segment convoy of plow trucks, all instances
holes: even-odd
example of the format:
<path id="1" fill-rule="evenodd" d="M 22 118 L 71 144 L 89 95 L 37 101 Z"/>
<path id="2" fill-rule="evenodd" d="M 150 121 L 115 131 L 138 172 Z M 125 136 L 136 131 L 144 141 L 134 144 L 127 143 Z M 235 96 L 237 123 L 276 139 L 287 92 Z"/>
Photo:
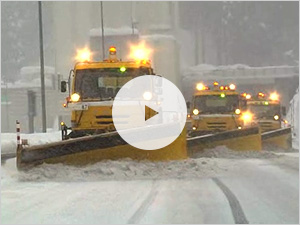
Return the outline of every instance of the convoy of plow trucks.
<path id="1" fill-rule="evenodd" d="M 160 149 L 152 151 L 143 151 L 130 145 L 123 140 L 114 127 L 112 112 L 113 102 L 115 97 L 124 84 L 133 79 L 145 75 L 159 76 L 154 73 L 151 63 L 146 54 L 140 49 L 135 55 L 135 59 L 130 61 L 122 61 L 117 58 L 117 49 L 112 45 L 109 49 L 109 58 L 99 62 L 93 62 L 89 51 L 82 52 L 78 57 L 79 61 L 70 72 L 68 81 L 61 81 L 61 92 L 69 91 L 69 95 L 64 104 L 65 109 L 70 111 L 71 117 L 71 125 L 61 121 L 62 141 L 43 145 L 31 146 L 18 144 L 17 151 L 17 169 L 27 169 L 43 163 L 62 163 L 74 165 L 84 165 L 104 160 L 114 160 L 122 158 L 131 158 L 137 160 L 147 160 L 160 161 L 185 159 L 193 156 L 198 152 L 208 148 L 224 145 L 233 150 L 247 150 L 260 151 L 266 146 L 273 146 L 285 149 L 291 149 L 291 128 L 285 118 L 285 108 L 280 106 L 279 96 L 276 92 L 268 95 L 261 92 L 254 96 L 250 94 L 239 92 L 235 84 L 220 84 L 216 81 L 211 86 L 201 83 L 195 84 L 196 91 L 190 104 L 191 110 L 187 117 L 187 125 L 173 143 Z M 145 120 L 152 117 L 156 112 L 145 106 Z M 144 99 L 150 98 L 154 93 L 145 92 Z M 136 132 L 144 132 L 138 129 L 130 131 L 134 136 Z M 150 128 L 155 132 L 161 126 L 154 126 Z"/>

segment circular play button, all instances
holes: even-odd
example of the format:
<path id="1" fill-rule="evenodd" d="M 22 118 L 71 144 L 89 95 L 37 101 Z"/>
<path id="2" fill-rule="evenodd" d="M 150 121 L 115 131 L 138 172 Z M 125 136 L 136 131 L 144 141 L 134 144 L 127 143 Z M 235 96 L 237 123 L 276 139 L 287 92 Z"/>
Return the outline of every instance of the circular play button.
<path id="1" fill-rule="evenodd" d="M 145 150 L 154 150 L 162 148 L 172 143 L 181 133 L 185 125 L 187 113 L 187 110 L 185 100 L 179 89 L 171 82 L 163 77 L 152 75 L 145 75 L 133 79 L 128 82 L 121 88 L 116 96 L 113 104 L 112 113 L 114 125 L 117 131 L 124 140 L 129 144 L 137 148 Z"/>

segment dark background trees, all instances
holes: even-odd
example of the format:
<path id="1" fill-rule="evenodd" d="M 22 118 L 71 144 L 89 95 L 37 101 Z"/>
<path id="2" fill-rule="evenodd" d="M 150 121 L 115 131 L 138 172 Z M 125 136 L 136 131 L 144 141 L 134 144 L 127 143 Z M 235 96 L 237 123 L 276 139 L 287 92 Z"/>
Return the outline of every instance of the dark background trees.
<path id="1" fill-rule="evenodd" d="M 198 49 L 194 55 L 196 64 L 205 63 L 218 65 L 225 64 L 246 64 L 250 66 L 285 65 L 298 65 L 299 51 L 299 2 L 210 2 L 200 1 L 198 2 L 178 2 L 178 10 L 179 24 L 181 28 L 187 30 L 195 38 L 194 49 Z M 39 58 L 38 25 L 37 2 L 2 2 L 1 9 L 1 48 L 2 63 L 1 75 L 3 80 L 10 81 L 17 80 L 20 69 L 24 66 L 39 66 Z M 43 9 L 45 61 L 47 66 L 54 66 L 55 62 L 55 51 L 53 43 L 53 13 L 50 7 L 44 1 Z M 192 43 L 182 41 L 182 45 Z M 76 26 L 76 24 L 70 24 L 70 26 Z M 73 41 L 71 40 L 60 40 L 63 41 Z"/>
<path id="2" fill-rule="evenodd" d="M 299 17 L 298 2 L 285 2 L 180 2 L 179 8 L 180 22 L 181 27 L 192 32 L 199 29 L 199 35 L 198 39 L 202 41 L 208 38 L 212 39 L 215 44 L 215 49 L 207 49 L 204 42 L 204 51 L 216 51 L 217 55 L 216 59 L 208 59 L 204 57 L 204 62 L 214 64 L 234 64 L 239 63 L 254 66 L 279 65 L 298 65 L 299 51 L 299 46 L 298 42 L 299 38 L 299 23 L 298 25 Z"/>

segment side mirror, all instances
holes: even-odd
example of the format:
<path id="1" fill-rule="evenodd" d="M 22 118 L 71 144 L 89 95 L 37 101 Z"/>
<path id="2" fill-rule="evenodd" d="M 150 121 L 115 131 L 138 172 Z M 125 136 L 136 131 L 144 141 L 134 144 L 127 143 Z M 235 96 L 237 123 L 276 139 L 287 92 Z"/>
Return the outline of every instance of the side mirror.
<path id="1" fill-rule="evenodd" d="M 66 92 L 67 88 L 67 82 L 65 81 L 61 81 L 61 92 Z"/>
<path id="2" fill-rule="evenodd" d="M 247 100 L 241 100 L 240 102 L 240 106 L 242 110 L 246 110 L 247 108 Z"/>
<path id="3" fill-rule="evenodd" d="M 286 116 L 286 107 L 284 106 L 282 106 L 282 115 L 285 116 Z"/>
<path id="4" fill-rule="evenodd" d="M 190 109 L 191 103 L 189 101 L 185 104 L 187 105 L 187 109 Z"/>
<path id="5" fill-rule="evenodd" d="M 107 88 L 107 93 L 108 97 L 113 97 L 114 93 L 114 89 L 112 88 Z"/>

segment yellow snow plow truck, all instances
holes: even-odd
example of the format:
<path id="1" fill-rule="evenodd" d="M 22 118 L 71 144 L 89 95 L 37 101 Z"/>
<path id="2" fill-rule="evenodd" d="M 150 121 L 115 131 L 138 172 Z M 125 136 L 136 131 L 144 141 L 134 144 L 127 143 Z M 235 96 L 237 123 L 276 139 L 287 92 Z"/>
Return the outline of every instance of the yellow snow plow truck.
<path id="1" fill-rule="evenodd" d="M 192 128 L 188 133 L 190 137 L 188 139 L 188 150 L 190 156 L 197 155 L 198 149 L 212 148 L 217 146 L 224 145 L 231 149 L 238 150 L 261 150 L 261 135 L 257 126 L 253 126 L 252 121 L 252 114 L 246 110 L 246 99 L 239 95 L 234 84 L 220 86 L 218 82 L 214 82 L 212 87 L 204 85 L 203 83 L 196 84 L 196 92 L 193 97 L 191 105 L 191 118 Z"/>
<path id="2" fill-rule="evenodd" d="M 151 160 L 174 160 L 187 158 L 186 145 L 186 131 L 184 129 L 179 137 L 171 144 L 161 149 L 154 151 L 146 151 L 135 148 L 124 141 L 115 129 L 112 117 L 112 110 L 114 98 L 122 86 L 135 77 L 146 75 L 155 75 L 147 56 L 144 58 L 146 50 L 135 48 L 133 60 L 123 61 L 117 58 L 117 49 L 114 47 L 109 47 L 109 58 L 99 62 L 91 62 L 91 53 L 86 50 L 79 52 L 78 61 L 70 72 L 68 81 L 62 81 L 61 86 L 61 91 L 66 92 L 69 88 L 69 94 L 63 106 L 71 112 L 71 126 L 65 122 L 61 122 L 62 134 L 62 141 L 36 146 L 29 146 L 18 145 L 17 152 L 17 165 L 20 169 L 29 167 L 43 163 L 62 163 L 76 165 L 83 165 L 96 162 L 107 159 L 113 160 L 123 158 L 130 158 L 140 160 L 144 159 Z M 145 119 L 152 117 L 151 113 L 157 113 L 146 106 L 145 111 Z M 160 127 L 153 127 L 153 132 Z M 131 132 L 133 134 L 139 130 Z"/>
<path id="3" fill-rule="evenodd" d="M 218 82 L 214 82 L 213 87 L 206 86 L 200 82 L 196 86 L 196 92 L 193 97 L 192 104 L 192 110 L 191 114 L 192 120 L 192 131 L 190 132 L 192 136 L 202 134 L 214 133 L 231 130 L 238 129 L 242 129 L 247 123 L 251 122 L 252 116 L 246 110 L 246 101 L 242 98 L 236 90 L 236 86 L 233 84 L 223 86 L 219 86 Z"/>
<path id="4" fill-rule="evenodd" d="M 264 147 L 279 147 L 285 149 L 291 149 L 292 145 L 291 132 L 291 128 L 288 123 L 284 118 L 286 114 L 286 108 L 281 105 L 280 100 L 280 96 L 275 92 L 271 93 L 268 95 L 260 91 L 257 95 L 252 96 L 249 94 L 244 93 L 243 96 L 249 96 L 247 100 L 247 108 L 253 115 L 253 122 L 259 125 L 262 133 L 262 141 Z"/>

